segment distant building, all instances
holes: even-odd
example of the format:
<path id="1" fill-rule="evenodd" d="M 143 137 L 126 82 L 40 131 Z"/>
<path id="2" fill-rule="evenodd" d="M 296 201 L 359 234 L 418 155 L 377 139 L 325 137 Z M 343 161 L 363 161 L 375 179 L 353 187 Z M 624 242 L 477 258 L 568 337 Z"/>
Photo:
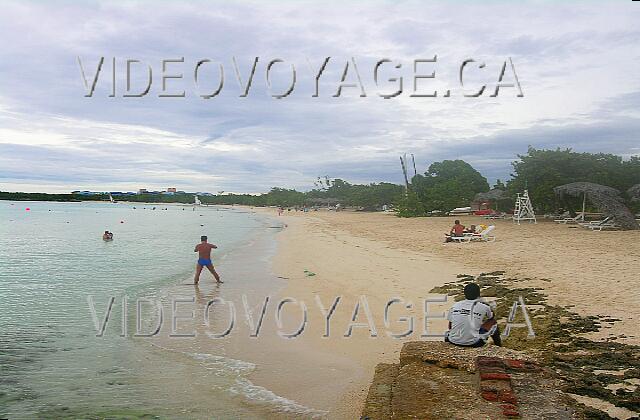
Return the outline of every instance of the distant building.
<path id="1" fill-rule="evenodd" d="M 175 187 L 169 187 L 166 192 L 169 193 L 175 193 L 177 192 Z"/>
<path id="2" fill-rule="evenodd" d="M 138 190 L 138 194 L 144 194 L 148 193 L 147 189 L 145 188 L 141 188 Z"/>

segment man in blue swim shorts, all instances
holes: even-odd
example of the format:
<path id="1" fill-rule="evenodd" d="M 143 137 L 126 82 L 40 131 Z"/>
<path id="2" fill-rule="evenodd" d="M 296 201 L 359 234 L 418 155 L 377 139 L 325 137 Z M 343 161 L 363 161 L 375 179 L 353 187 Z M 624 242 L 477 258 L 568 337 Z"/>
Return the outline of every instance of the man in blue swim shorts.
<path id="1" fill-rule="evenodd" d="M 201 271 L 205 266 L 212 273 L 218 283 L 223 283 L 220 279 L 220 277 L 214 268 L 211 259 L 211 250 L 217 248 L 217 246 L 213 244 L 207 243 L 207 236 L 201 236 L 201 242 L 195 246 L 194 252 L 198 252 L 199 258 L 197 262 L 196 271 L 194 279 L 194 284 L 198 285 Z"/>

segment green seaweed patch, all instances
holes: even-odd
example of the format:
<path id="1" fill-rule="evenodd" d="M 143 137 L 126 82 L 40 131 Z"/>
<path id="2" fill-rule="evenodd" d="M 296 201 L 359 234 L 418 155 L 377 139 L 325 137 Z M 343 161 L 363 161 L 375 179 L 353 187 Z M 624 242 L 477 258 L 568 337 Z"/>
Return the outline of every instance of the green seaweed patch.
<path id="1" fill-rule="evenodd" d="M 576 403 L 576 407 L 579 408 L 585 420 L 616 420 L 616 418 L 612 417 L 606 413 L 602 411 L 585 405 L 580 403 Z"/>
<path id="2" fill-rule="evenodd" d="M 86 412 L 78 410 L 74 410 L 69 407 L 63 406 L 61 407 L 57 407 L 42 411 L 38 415 L 38 419 L 76 419 L 80 418 L 88 420 L 154 420 L 166 418 L 156 414 L 152 414 L 146 411 L 133 409 L 124 409 L 120 408 L 111 410 L 105 409 L 95 412 Z"/>
<path id="3" fill-rule="evenodd" d="M 640 379 L 640 346 L 617 343 L 613 341 L 595 341 L 585 338 L 583 334 L 600 331 L 602 322 L 611 323 L 620 321 L 613 317 L 582 316 L 569 310 L 570 307 L 562 307 L 549 304 L 542 288 L 517 286 L 526 279 L 505 278 L 502 271 L 489 273 L 484 273 L 476 277 L 466 274 L 459 274 L 456 280 L 433 289 L 429 292 L 450 295 L 457 301 L 464 300 L 463 288 L 465 284 L 472 281 L 480 285 L 482 297 L 495 299 L 498 318 L 506 321 L 512 306 L 521 297 L 525 300 L 535 334 L 535 338 L 527 339 L 527 328 L 514 328 L 503 342 L 504 347 L 527 352 L 537 357 L 542 363 L 556 371 L 565 383 L 565 392 L 601 399 L 636 412 L 640 410 L 640 386 L 632 392 L 621 389 L 613 391 L 605 387 L 611 384 L 618 383 L 623 379 Z M 581 410 L 586 418 L 608 418 L 604 412 L 590 410 Z M 595 374 L 595 370 L 614 371 L 625 371 L 623 377 L 604 373 Z M 518 310 L 515 322 L 521 322 L 522 312 Z"/>

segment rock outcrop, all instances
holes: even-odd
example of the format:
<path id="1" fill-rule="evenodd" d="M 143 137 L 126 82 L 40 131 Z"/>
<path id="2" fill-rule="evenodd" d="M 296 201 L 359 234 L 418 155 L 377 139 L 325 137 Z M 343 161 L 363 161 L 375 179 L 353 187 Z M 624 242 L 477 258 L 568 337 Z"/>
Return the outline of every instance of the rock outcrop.
<path id="1" fill-rule="evenodd" d="M 463 348 L 440 342 L 409 342 L 402 347 L 399 364 L 381 364 L 377 366 L 361 418 L 370 420 L 405 419 L 473 419 L 486 418 L 495 419 L 516 417 L 526 419 L 576 419 L 582 417 L 573 407 L 571 399 L 560 391 L 560 383 L 553 373 L 539 367 L 532 358 L 520 352 L 496 346 L 487 346 L 480 348 Z"/>

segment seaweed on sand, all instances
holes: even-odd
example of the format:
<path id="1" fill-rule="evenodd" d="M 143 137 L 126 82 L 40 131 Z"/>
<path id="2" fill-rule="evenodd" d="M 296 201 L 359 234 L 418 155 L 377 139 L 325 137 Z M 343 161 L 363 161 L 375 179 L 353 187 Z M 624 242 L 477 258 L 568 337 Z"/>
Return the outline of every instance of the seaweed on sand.
<path id="1" fill-rule="evenodd" d="M 464 284 L 474 280 L 480 287 L 484 298 L 495 299 L 497 305 L 496 312 L 499 318 L 506 318 L 513 304 L 521 295 L 526 303 L 536 337 L 532 339 L 527 339 L 527 330 L 522 328 L 512 329 L 509 337 L 503 340 L 503 346 L 524 351 L 536 356 L 542 363 L 551 368 L 564 380 L 566 392 L 600 399 L 636 412 L 640 411 L 640 385 L 631 391 L 620 388 L 616 390 L 607 388 L 607 386 L 625 381 L 629 385 L 631 380 L 640 380 L 640 346 L 618 343 L 612 340 L 596 341 L 584 337 L 585 333 L 600 331 L 601 322 L 613 323 L 619 320 L 610 317 L 582 316 L 566 308 L 549 304 L 542 288 L 522 287 L 516 283 L 524 281 L 505 277 L 503 271 L 484 273 L 476 277 L 463 274 L 458 276 L 457 280 L 431 290 L 432 293 L 439 293 L 453 296 L 456 301 L 464 299 L 463 290 Z"/>

